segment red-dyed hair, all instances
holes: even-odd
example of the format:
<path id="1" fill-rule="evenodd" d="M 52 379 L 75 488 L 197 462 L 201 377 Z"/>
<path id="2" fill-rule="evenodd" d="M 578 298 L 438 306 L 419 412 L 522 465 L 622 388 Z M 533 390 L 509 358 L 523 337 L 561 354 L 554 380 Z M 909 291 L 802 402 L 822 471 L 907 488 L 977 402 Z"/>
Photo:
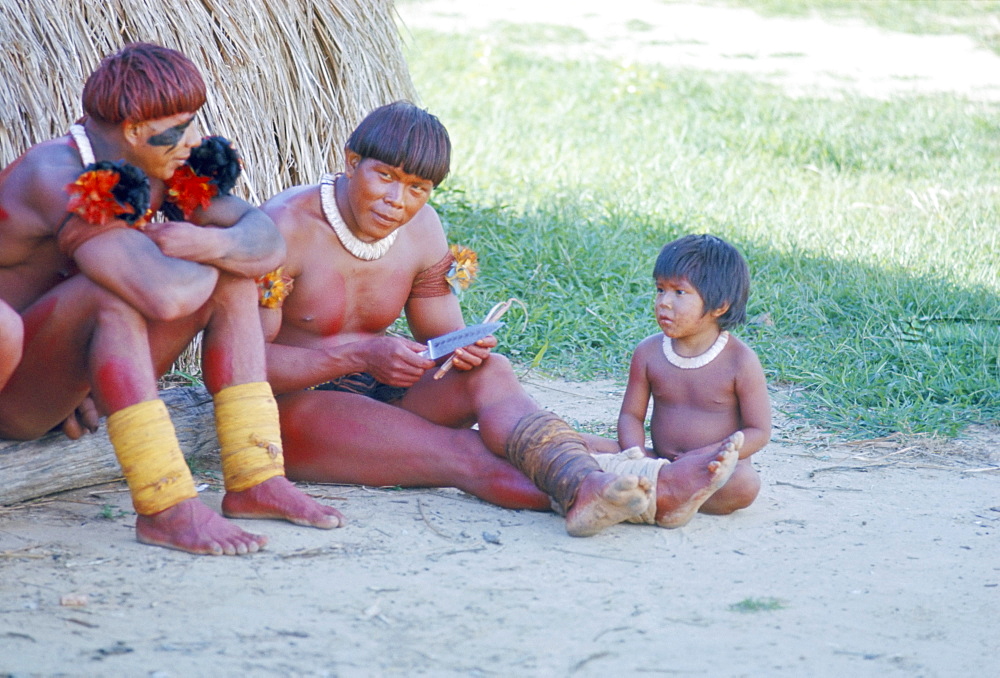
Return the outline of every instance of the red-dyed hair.
<path id="1" fill-rule="evenodd" d="M 131 43 L 116 53 L 106 57 L 88 79 L 84 87 L 82 98 L 84 112 L 96 120 L 111 124 L 151 120 L 189 112 L 197 112 L 206 100 L 206 85 L 196 66 L 179 51 L 148 43 Z"/>

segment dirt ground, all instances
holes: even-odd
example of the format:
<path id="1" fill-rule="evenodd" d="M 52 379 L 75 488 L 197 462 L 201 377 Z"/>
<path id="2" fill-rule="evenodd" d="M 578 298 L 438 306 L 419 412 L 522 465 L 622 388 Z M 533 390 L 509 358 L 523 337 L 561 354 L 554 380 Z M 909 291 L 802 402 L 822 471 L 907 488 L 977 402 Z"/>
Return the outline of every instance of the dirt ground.
<path id="1" fill-rule="evenodd" d="M 198 557 L 137 544 L 128 494 L 120 483 L 70 492 L 37 503 L 0 510 L 0 676 L 70 676 L 512 676 L 699 675 L 722 676 L 998 676 L 1000 603 L 1000 494 L 995 430 L 953 443 L 884 440 L 852 445 L 833 444 L 781 414 L 782 394 L 775 394 L 775 442 L 758 455 L 763 492 L 753 507 L 728 517 L 698 516 L 682 530 L 623 525 L 586 540 L 568 537 L 557 515 L 495 508 L 452 489 L 402 490 L 307 484 L 309 493 L 340 508 L 351 522 L 331 533 L 274 522 L 238 521 L 243 527 L 270 535 L 268 550 L 243 558 Z M 573 384 L 528 377 L 524 383 L 539 401 L 583 428 L 598 429 L 614 419 L 623 390 L 612 382 Z M 215 460 L 197 460 L 205 501 L 217 508 L 221 499 Z"/>
<path id="2" fill-rule="evenodd" d="M 886 439 L 845 446 L 784 415 L 786 394 L 775 392 L 775 440 L 756 457 L 764 481 L 761 496 L 751 508 L 728 517 L 699 516 L 679 531 L 625 524 L 589 539 L 570 538 L 555 514 L 503 510 L 450 489 L 402 490 L 305 484 L 307 491 L 345 512 L 350 524 L 330 533 L 275 522 L 236 521 L 247 529 L 270 535 L 268 550 L 243 558 L 198 557 L 138 544 L 133 537 L 134 517 L 123 483 L 103 485 L 0 510 L 0 676 L 593 676 L 620 675 L 1000 677 L 1000 544 L 1000 432 L 979 428 L 957 441 Z M 657 40 L 709 53 L 703 8 L 632 2 L 613 3 L 614 16 L 595 20 L 599 4 L 581 0 L 577 20 L 605 31 L 593 40 L 616 50 L 614 32 L 635 17 L 653 25 L 634 46 L 637 54 Z M 991 67 L 965 94 L 988 97 L 1000 90 L 1000 61 L 955 38 L 921 38 L 911 61 L 898 54 L 916 39 L 847 25 L 826 27 L 827 39 L 894 56 L 893 64 L 963 64 L 983 58 Z M 616 419 L 623 386 L 612 382 L 566 383 L 528 375 L 523 383 L 540 402 L 582 428 L 603 430 Z M 817 23 L 758 19 L 744 11 L 715 9 L 713 25 L 730 47 L 734 24 L 767 37 L 766 53 L 802 52 L 816 74 L 844 85 L 848 77 L 822 61 Z M 571 22 L 563 15 L 544 16 L 548 3 L 428 1 L 400 5 L 408 26 L 434 22 L 450 30 L 488 30 L 497 17 L 470 15 L 469 4 L 510 21 Z M 210 459 L 195 462 L 206 503 L 220 505 L 217 462 Z M 883 85 L 924 86 L 935 78 L 897 75 L 889 67 Z"/>

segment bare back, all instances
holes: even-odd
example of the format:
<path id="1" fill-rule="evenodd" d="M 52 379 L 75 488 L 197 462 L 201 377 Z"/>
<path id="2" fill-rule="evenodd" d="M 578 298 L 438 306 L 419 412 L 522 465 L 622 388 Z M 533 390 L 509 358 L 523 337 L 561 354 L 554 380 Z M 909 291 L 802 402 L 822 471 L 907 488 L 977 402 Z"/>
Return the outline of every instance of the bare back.
<path id="1" fill-rule="evenodd" d="M 64 137 L 36 145 L 0 173 L 0 296 L 18 310 L 22 310 L 40 296 L 74 272 L 72 262 L 58 250 L 55 236 L 66 213 L 68 197 L 64 186 L 76 179 L 83 167 L 79 154 L 68 138 Z"/>

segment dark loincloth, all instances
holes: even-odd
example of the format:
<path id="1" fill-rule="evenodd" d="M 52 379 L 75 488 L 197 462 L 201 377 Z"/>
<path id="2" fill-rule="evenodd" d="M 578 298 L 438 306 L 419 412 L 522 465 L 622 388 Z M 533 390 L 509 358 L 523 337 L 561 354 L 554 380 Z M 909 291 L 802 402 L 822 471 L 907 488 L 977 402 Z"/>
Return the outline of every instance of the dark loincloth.
<path id="1" fill-rule="evenodd" d="M 309 390 L 331 391 L 352 393 L 368 397 L 381 402 L 392 403 L 402 398 L 408 390 L 406 387 L 397 387 L 382 383 L 375 379 L 371 374 L 359 372 L 351 374 L 311 387 Z"/>

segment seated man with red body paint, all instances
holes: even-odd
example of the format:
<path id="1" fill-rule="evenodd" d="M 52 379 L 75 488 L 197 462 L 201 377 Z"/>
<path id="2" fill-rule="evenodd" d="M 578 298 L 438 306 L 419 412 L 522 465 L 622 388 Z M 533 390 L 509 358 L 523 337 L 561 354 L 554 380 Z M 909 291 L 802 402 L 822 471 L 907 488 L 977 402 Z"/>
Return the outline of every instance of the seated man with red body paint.
<path id="1" fill-rule="evenodd" d="M 283 241 L 268 216 L 227 192 L 237 174 L 235 152 L 219 137 L 202 142 L 194 118 L 207 96 L 204 82 L 193 63 L 177 51 L 137 42 L 106 58 L 87 80 L 83 93 L 84 118 L 65 136 L 33 146 L 0 173 L 0 296 L 22 316 L 24 331 L 24 355 L 0 394 L 0 437 L 25 440 L 37 438 L 65 421 L 76 422 L 76 407 L 90 400 L 103 415 L 137 511 L 136 534 L 139 541 L 201 554 L 241 554 L 260 550 L 267 538 L 246 532 L 199 501 L 165 406 L 159 398 L 157 380 L 202 329 L 205 383 L 214 400 L 226 490 L 221 509 L 229 517 L 282 519 L 323 528 L 339 526 L 341 515 L 303 495 L 284 476 L 277 408 L 266 380 L 264 343 L 256 307 L 256 277 L 274 267 L 284 255 Z M 153 224 L 147 220 L 160 208 L 171 220 Z M 84 423 L 93 430 L 97 418 L 89 416 Z"/>
<path id="2" fill-rule="evenodd" d="M 275 272 L 263 301 L 262 317 L 268 338 L 268 376 L 279 402 L 289 477 L 302 480 L 372 485 L 451 486 L 507 508 L 556 509 L 565 514 L 567 532 L 584 537 L 646 512 L 651 488 L 647 479 L 601 471 L 585 440 L 557 416 L 540 408 L 520 386 L 508 359 L 491 351 L 497 340 L 491 336 L 454 352 L 454 368 L 436 380 L 437 363 L 422 355 L 424 341 L 464 326 L 461 309 L 445 278 L 453 260 L 440 220 L 427 199 L 449 171 L 451 146 L 447 132 L 437 118 L 407 102 L 395 102 L 371 112 L 347 140 L 345 173 L 324 176 L 320 184 L 287 189 L 263 205 L 283 234 L 289 251 L 282 269 Z M 686 489 L 677 493 L 677 509 L 687 511 L 690 498 L 732 463 L 730 452 L 692 457 L 670 470 Z M 386 330 L 403 311 L 415 341 L 386 335 Z"/>

